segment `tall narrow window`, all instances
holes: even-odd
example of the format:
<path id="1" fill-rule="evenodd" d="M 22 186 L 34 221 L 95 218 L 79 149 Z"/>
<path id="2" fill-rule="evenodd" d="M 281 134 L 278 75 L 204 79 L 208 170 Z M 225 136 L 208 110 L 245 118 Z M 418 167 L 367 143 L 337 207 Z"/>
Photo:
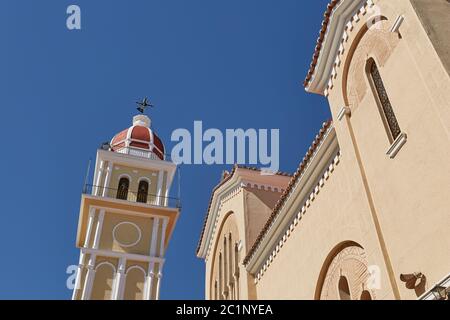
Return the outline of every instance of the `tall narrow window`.
<path id="1" fill-rule="evenodd" d="M 235 299 L 238 300 L 240 299 L 239 286 L 239 246 L 238 242 L 235 243 L 234 252 L 234 273 L 235 283 L 234 288 L 235 286 Z"/>
<path id="2" fill-rule="evenodd" d="M 125 177 L 124 177 L 119 180 L 119 184 L 116 198 L 118 199 L 127 200 L 128 196 L 129 183 L 129 179 Z"/>
<path id="3" fill-rule="evenodd" d="M 233 257 L 234 251 L 233 244 L 232 235 L 230 232 L 228 235 L 228 268 L 227 273 L 228 271 L 228 276 L 230 288 L 230 296 L 233 295 L 233 285 L 234 281 L 233 268 Z"/>
<path id="4" fill-rule="evenodd" d="M 368 72 L 376 98 L 378 102 L 381 115 L 387 131 L 388 131 L 389 139 L 391 143 L 401 134 L 401 131 L 396 117 L 389 98 L 379 71 L 374 59 L 369 59 L 367 67 Z"/>
<path id="5" fill-rule="evenodd" d="M 228 251 L 227 244 L 227 238 L 225 235 L 224 239 L 223 248 L 224 251 L 222 252 L 224 253 L 223 258 L 223 287 L 224 299 L 227 300 L 228 300 L 228 289 L 227 291 L 228 285 L 228 260 L 227 249 Z"/>
<path id="6" fill-rule="evenodd" d="M 147 203 L 147 199 L 148 195 L 149 184 L 147 181 L 143 180 L 142 179 L 139 183 L 137 199 L 137 202 L 146 203 Z"/>
<path id="7" fill-rule="evenodd" d="M 219 277 L 218 292 L 219 296 L 218 300 L 223 300 L 222 292 L 223 288 L 223 278 L 222 261 L 222 254 L 220 251 L 219 256 Z"/>
<path id="8" fill-rule="evenodd" d="M 341 276 L 339 280 L 338 287 L 340 300 L 351 300 L 349 285 L 346 277 L 342 276 Z"/>

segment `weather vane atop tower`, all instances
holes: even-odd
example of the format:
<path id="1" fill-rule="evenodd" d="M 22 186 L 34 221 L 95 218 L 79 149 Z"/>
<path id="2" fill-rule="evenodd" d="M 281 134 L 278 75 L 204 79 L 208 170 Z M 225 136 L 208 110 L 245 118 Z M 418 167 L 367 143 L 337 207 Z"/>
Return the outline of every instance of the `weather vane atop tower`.
<path id="1" fill-rule="evenodd" d="M 140 102 L 136 102 L 137 106 L 138 105 L 137 109 L 140 113 L 144 114 L 145 110 L 149 107 L 151 108 L 155 106 L 148 102 L 149 101 L 147 97 L 146 97 Z"/>

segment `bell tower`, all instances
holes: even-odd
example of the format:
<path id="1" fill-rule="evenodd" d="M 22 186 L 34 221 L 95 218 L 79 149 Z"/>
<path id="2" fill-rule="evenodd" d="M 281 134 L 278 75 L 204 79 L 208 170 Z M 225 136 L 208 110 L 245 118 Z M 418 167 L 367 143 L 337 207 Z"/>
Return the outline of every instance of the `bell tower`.
<path id="1" fill-rule="evenodd" d="M 75 300 L 154 300 L 159 298 L 164 262 L 164 255 L 180 212 L 179 199 L 169 197 L 169 192 L 176 170 L 176 165 L 166 158 L 164 146 L 160 138 L 152 131 L 150 118 L 142 113 L 133 118 L 132 126 L 115 135 L 109 144 L 104 144 L 97 152 L 93 182 L 85 186 L 82 194 L 76 243 L 80 251 L 79 264 L 73 298 Z"/>

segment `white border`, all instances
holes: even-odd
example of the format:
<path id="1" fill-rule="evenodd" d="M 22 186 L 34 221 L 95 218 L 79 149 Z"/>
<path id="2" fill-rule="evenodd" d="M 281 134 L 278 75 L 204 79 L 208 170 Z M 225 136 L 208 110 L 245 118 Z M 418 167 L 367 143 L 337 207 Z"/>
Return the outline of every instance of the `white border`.
<path id="1" fill-rule="evenodd" d="M 126 221 L 125 221 L 117 224 L 113 229 L 112 233 L 114 241 L 115 241 L 121 246 L 127 248 L 132 247 L 138 244 L 140 241 L 142 237 L 142 232 L 138 225 L 132 222 Z M 125 244 L 116 239 L 116 234 L 117 228 L 122 225 L 123 225 L 126 224 L 134 226 L 135 228 L 138 232 L 138 239 L 134 242 L 130 244 Z"/>

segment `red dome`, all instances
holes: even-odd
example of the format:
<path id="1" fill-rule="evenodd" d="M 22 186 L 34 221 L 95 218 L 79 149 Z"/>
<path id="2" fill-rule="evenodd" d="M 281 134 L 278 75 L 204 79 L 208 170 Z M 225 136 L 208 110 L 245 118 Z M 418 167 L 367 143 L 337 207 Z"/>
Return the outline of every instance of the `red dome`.
<path id="1" fill-rule="evenodd" d="M 130 128 L 126 129 L 115 135 L 111 141 L 111 150 L 115 152 L 129 154 L 144 157 L 153 158 L 153 153 L 158 159 L 164 160 L 164 146 L 161 140 L 150 128 L 150 119 L 144 115 L 138 115 L 133 118 L 133 124 Z"/>

